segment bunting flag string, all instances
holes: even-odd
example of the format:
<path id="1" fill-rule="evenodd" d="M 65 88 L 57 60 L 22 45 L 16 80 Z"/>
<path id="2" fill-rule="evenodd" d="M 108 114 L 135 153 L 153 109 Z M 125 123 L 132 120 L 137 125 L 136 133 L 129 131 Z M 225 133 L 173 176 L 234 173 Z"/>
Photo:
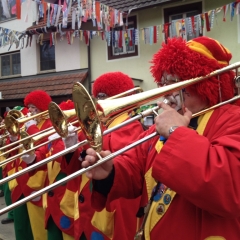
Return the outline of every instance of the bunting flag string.
<path id="1" fill-rule="evenodd" d="M 1 27 L 0 28 L 0 47 L 4 47 L 9 45 L 8 51 L 10 50 L 13 44 L 15 44 L 17 50 L 18 46 L 19 48 L 21 37 L 23 40 L 23 36 L 26 34 L 24 33 L 13 30 Z"/>
<path id="2" fill-rule="evenodd" d="M 186 38 L 187 36 L 194 37 L 202 35 L 204 30 L 209 31 L 214 28 L 214 22 L 215 20 L 217 25 L 217 17 L 221 11 L 223 15 L 222 21 L 227 21 L 227 13 L 230 12 L 231 21 L 233 20 L 234 16 L 240 14 L 240 0 L 234 2 L 198 15 L 176 20 L 160 25 L 151 26 L 139 29 L 131 28 L 128 25 L 128 20 L 124 25 L 123 18 L 124 13 L 118 10 L 107 6 L 95 0 L 77 0 L 77 4 L 72 7 L 72 0 L 64 0 L 63 5 L 60 4 L 60 0 L 58 4 L 48 4 L 43 0 L 35 0 L 38 5 L 38 16 L 34 19 L 46 18 L 46 27 L 42 28 L 42 34 L 47 33 L 47 27 L 54 26 L 56 27 L 56 32 L 51 37 L 51 44 L 55 46 L 56 40 L 56 35 L 60 33 L 60 41 L 62 41 L 65 35 L 68 43 L 72 44 L 74 38 L 79 38 L 80 41 L 84 41 L 88 45 L 91 40 L 95 37 L 100 37 L 101 39 L 106 41 L 108 46 L 112 45 L 117 49 L 132 49 L 133 45 L 138 45 L 140 39 L 146 44 L 151 45 L 156 44 L 164 40 L 168 37 L 181 37 Z M 23 34 L 18 32 L 3 28 L 0 28 L 0 47 L 10 45 L 9 50 L 14 43 L 17 49 L 20 45 L 24 47 L 24 43 L 20 44 L 19 36 Z M 98 31 L 81 30 L 81 23 L 91 19 L 94 27 L 96 25 Z M 9 17 L 10 13 L 6 9 L 6 0 L 2 0 L 3 12 L 4 16 Z M 28 34 L 38 34 L 38 38 L 37 42 L 41 43 L 40 33 L 36 32 L 36 30 L 29 30 Z M 71 18 L 70 29 L 68 25 L 68 18 L 70 13 L 72 14 Z M 16 0 L 16 7 L 18 3 L 26 0 Z M 29 8 L 30 0 L 27 0 L 27 8 Z M 63 16 L 61 24 L 59 21 L 61 14 Z M 22 41 L 23 43 L 25 37 L 21 36 Z M 47 14 L 43 13 L 48 9 Z M 68 28 L 68 30 L 63 30 L 61 29 Z M 163 37 L 160 38 L 160 32 Z M 16 13 L 19 11 L 16 8 Z M 30 46 L 30 44 L 25 45 Z"/>
<path id="3" fill-rule="evenodd" d="M 171 22 L 160 25 L 151 26 L 143 28 L 139 31 L 136 29 L 128 29 L 128 20 L 124 25 L 123 20 L 123 15 L 124 13 L 113 8 L 105 5 L 97 1 L 89 0 L 77 0 L 77 5 L 71 8 L 70 7 L 71 0 L 64 0 L 63 6 L 61 6 L 63 17 L 63 22 L 57 28 L 67 28 L 68 16 L 71 12 L 72 16 L 71 29 L 78 32 L 78 36 L 80 36 L 80 41 L 83 37 L 87 45 L 93 37 L 98 36 L 107 42 L 108 46 L 112 45 L 119 48 L 127 47 L 131 47 L 135 44 L 139 44 L 139 38 L 146 44 L 152 45 L 157 43 L 161 40 L 171 37 L 181 37 L 185 38 L 188 36 L 192 38 L 203 34 L 204 29 L 210 32 L 214 25 L 214 21 L 217 21 L 217 15 L 223 10 L 223 21 L 227 20 L 228 9 L 230 9 L 232 21 L 234 14 L 239 14 L 240 8 L 239 0 L 221 7 L 193 16 L 181 19 L 171 21 Z M 92 20 L 94 27 L 96 24 L 99 33 L 94 35 L 91 31 L 86 30 L 83 33 L 80 29 L 82 22 L 86 22 L 89 18 Z M 54 25 L 53 19 L 57 12 L 52 10 L 52 18 L 50 14 L 50 24 Z M 163 33 L 163 39 L 159 39 L 159 32 Z M 55 21 L 55 25 L 58 23 L 59 13 Z M 53 3 L 52 5 L 52 9 L 57 9 Z M 57 29 L 60 33 L 62 40 L 63 38 L 63 34 Z M 122 30 L 116 30 L 115 28 L 119 29 L 121 27 Z M 139 35 L 139 34 L 141 34 L 141 39 Z"/>

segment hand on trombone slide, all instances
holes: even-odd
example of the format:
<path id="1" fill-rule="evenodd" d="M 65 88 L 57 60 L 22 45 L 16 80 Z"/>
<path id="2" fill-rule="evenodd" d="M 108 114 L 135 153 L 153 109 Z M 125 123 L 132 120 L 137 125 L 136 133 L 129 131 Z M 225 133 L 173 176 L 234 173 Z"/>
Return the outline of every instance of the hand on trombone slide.
<path id="1" fill-rule="evenodd" d="M 184 113 L 182 114 L 179 113 L 173 108 L 163 102 L 157 102 L 158 106 L 163 110 L 155 119 L 156 131 L 162 136 L 166 138 L 168 138 L 170 134 L 170 128 L 174 126 L 178 127 L 183 126 L 187 127 L 188 126 L 192 116 L 192 112 L 190 111 L 186 108 L 184 108 Z"/>
<path id="2" fill-rule="evenodd" d="M 99 180 L 104 179 L 110 174 L 113 168 L 113 160 L 110 160 L 106 162 L 93 169 L 86 172 L 87 177 L 91 179 Z M 99 159 L 95 150 L 91 148 L 90 148 L 86 150 L 87 155 L 82 163 L 82 167 L 84 167 L 85 168 L 95 164 Z M 107 150 L 108 151 L 101 151 L 100 154 L 102 158 L 103 158 L 111 154 L 111 152 Z"/>

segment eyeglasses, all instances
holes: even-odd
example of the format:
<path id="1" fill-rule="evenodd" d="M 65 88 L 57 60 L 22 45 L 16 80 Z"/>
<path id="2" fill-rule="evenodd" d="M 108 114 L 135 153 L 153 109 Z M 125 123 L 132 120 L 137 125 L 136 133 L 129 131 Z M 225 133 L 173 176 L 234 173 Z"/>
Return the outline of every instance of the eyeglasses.
<path id="1" fill-rule="evenodd" d="M 176 76 L 169 74 L 167 75 L 162 75 L 161 80 L 160 82 L 157 82 L 157 86 L 160 87 L 168 85 L 170 85 L 179 81 L 179 80 Z"/>
<path id="2" fill-rule="evenodd" d="M 97 95 L 97 99 L 100 100 L 102 100 L 108 97 L 108 95 L 104 93 L 98 93 Z"/>

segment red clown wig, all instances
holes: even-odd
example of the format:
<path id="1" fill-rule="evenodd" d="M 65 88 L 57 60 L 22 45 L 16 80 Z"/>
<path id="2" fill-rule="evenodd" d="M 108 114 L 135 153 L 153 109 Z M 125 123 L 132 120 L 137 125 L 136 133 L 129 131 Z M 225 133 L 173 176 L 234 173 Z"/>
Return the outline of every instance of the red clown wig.
<path id="1" fill-rule="evenodd" d="M 228 65 L 232 56 L 228 49 L 223 46 L 217 41 L 211 38 L 205 37 L 199 37 L 187 42 L 181 38 L 168 39 L 167 44 L 163 43 L 161 48 L 153 57 L 152 61 L 151 72 L 156 82 L 160 82 L 164 72 L 177 75 L 181 81 L 197 77 L 204 76 L 215 70 L 216 70 Z M 234 74 L 231 70 L 220 75 L 219 82 L 217 76 L 209 78 L 208 79 L 189 87 L 188 90 L 195 93 L 203 100 L 207 100 L 209 105 L 212 106 L 218 103 L 220 98 L 219 93 L 219 86 L 220 84 L 222 99 L 224 101 L 234 97 L 234 84 L 233 80 Z"/>
<path id="2" fill-rule="evenodd" d="M 134 85 L 132 80 L 128 75 L 124 74 L 121 72 L 111 72 L 103 74 L 96 79 L 93 85 L 93 96 L 96 97 L 97 97 L 99 93 L 103 93 L 107 95 L 109 97 L 116 95 L 131 89 L 134 88 Z"/>
<path id="3" fill-rule="evenodd" d="M 74 109 L 74 102 L 71 100 L 66 100 L 68 101 L 64 101 L 59 104 L 59 106 L 62 111 L 66 110 L 70 110 Z"/>
<path id="4" fill-rule="evenodd" d="M 36 90 L 31 92 L 27 95 L 26 96 L 24 100 L 24 104 L 27 108 L 29 104 L 33 104 L 35 106 L 41 111 L 43 111 L 48 110 L 48 106 L 49 104 L 52 100 L 51 98 L 45 91 L 41 90 Z"/>

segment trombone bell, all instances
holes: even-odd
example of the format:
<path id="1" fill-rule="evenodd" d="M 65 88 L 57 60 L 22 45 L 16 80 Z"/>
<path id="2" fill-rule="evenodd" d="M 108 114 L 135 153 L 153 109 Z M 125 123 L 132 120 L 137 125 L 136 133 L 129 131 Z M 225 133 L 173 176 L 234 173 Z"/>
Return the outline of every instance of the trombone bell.
<path id="1" fill-rule="evenodd" d="M 76 116 L 76 112 L 75 109 L 67 110 L 62 111 L 59 107 L 55 102 L 50 102 L 48 107 L 49 111 L 49 116 L 53 126 L 57 133 L 62 137 L 67 137 L 68 135 L 68 123 Z"/>
<path id="2" fill-rule="evenodd" d="M 20 130 L 18 126 L 19 125 L 17 120 L 11 115 L 7 115 L 4 122 L 5 122 L 5 126 L 7 130 L 10 134 L 14 136 L 18 135 L 18 134 Z"/>
<path id="3" fill-rule="evenodd" d="M 73 87 L 73 100 L 77 117 L 79 121 L 80 126 L 91 146 L 93 148 L 97 151 L 100 151 L 102 148 L 102 137 L 103 135 L 101 127 L 100 118 L 99 118 L 97 110 L 95 106 L 96 105 L 95 103 L 87 91 L 82 84 L 78 83 L 75 83 Z"/>

